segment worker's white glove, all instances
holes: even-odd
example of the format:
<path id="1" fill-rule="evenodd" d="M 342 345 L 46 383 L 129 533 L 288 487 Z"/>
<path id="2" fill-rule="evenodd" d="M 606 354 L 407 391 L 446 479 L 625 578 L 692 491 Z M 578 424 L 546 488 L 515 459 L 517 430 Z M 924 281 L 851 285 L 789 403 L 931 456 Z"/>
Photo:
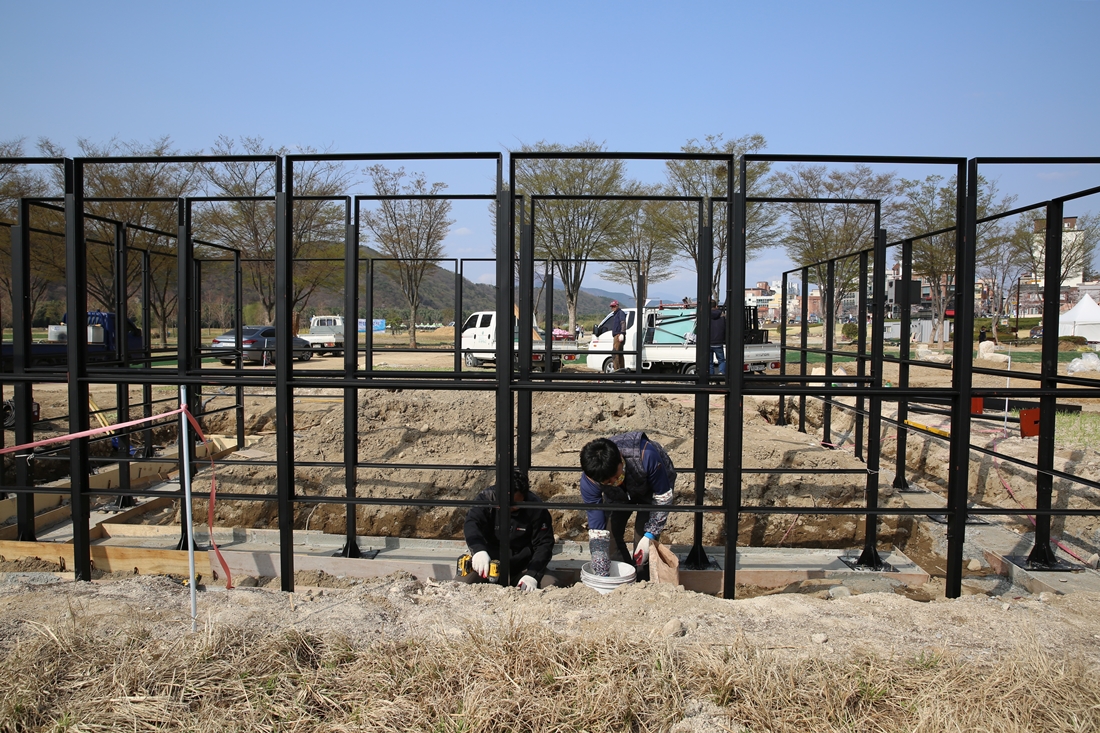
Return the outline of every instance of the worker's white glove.
<path id="1" fill-rule="evenodd" d="M 649 558 L 651 541 L 649 537 L 644 536 L 636 543 L 633 556 L 636 565 L 643 565 L 647 563 Z"/>
<path id="2" fill-rule="evenodd" d="M 475 573 L 482 578 L 486 578 L 489 574 L 490 562 L 490 555 L 485 551 L 479 551 L 472 556 L 472 567 Z"/>
<path id="3" fill-rule="evenodd" d="M 522 590 L 529 591 L 538 589 L 538 581 L 533 577 L 529 575 L 522 576 L 517 585 Z"/>

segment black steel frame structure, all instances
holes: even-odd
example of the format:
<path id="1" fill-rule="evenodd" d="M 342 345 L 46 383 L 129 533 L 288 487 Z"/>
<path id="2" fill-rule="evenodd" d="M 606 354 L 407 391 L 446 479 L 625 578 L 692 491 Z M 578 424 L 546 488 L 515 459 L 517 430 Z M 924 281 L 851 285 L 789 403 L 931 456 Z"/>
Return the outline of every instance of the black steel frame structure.
<path id="1" fill-rule="evenodd" d="M 34 383 L 68 383 L 69 429 L 73 434 L 90 428 L 89 384 L 117 384 L 121 419 L 128 385 L 188 387 L 188 409 L 201 416 L 203 388 L 235 389 L 238 440 L 243 440 L 243 389 L 257 386 L 275 390 L 278 453 L 274 462 L 249 462 L 277 467 L 273 494 L 219 493 L 222 500 L 274 502 L 277 508 L 282 589 L 293 590 L 295 507 L 302 504 L 337 504 L 346 506 L 346 544 L 339 554 L 359 558 L 355 516 L 357 506 L 470 507 L 477 501 L 358 496 L 356 471 L 363 468 L 421 468 L 425 465 L 363 461 L 359 454 L 358 402 L 361 394 L 394 389 L 483 391 L 495 396 L 495 459 L 493 465 L 432 465 L 434 469 L 494 471 L 498 486 L 508 482 L 512 465 L 535 470 L 579 471 L 577 465 L 532 465 L 532 396 L 537 393 L 641 393 L 693 395 L 695 423 L 693 463 L 682 472 L 693 477 L 692 501 L 661 508 L 695 515 L 691 567 L 710 567 L 702 545 L 702 517 L 707 512 L 722 512 L 725 528 L 724 595 L 733 598 L 736 579 L 737 526 L 743 514 L 796 514 L 805 508 L 745 505 L 740 487 L 748 474 L 789 472 L 791 468 L 744 468 L 742 398 L 746 395 L 779 398 L 783 416 L 788 399 L 823 399 L 829 409 L 851 409 L 836 398 L 856 398 L 858 454 L 866 443 L 866 469 L 852 472 L 864 479 L 866 506 L 815 509 L 814 514 L 847 514 L 865 517 L 864 546 L 858 564 L 879 569 L 877 523 L 883 515 L 922 514 L 924 510 L 884 509 L 878 501 L 882 401 L 898 402 L 899 454 L 904 454 L 904 412 L 912 401 L 947 405 L 951 416 L 947 596 L 960 595 L 965 524 L 969 515 L 1024 513 L 972 507 L 967 497 L 970 451 L 989 452 L 968 443 L 971 396 L 1039 398 L 1043 409 L 1038 470 L 1039 505 L 1026 511 L 1038 520 L 1032 567 L 1055 566 L 1049 535 L 1051 516 L 1100 513 L 1051 507 L 1052 479 L 1079 480 L 1053 468 L 1053 422 L 1056 397 L 1096 396 L 1094 380 L 1057 376 L 1057 330 L 1045 329 L 1042 366 L 1037 389 L 975 389 L 972 375 L 999 371 L 974 368 L 972 354 L 973 309 L 956 306 L 956 344 L 951 388 L 936 390 L 882 384 L 883 330 L 888 247 L 899 247 L 904 279 L 912 278 L 912 239 L 890 244 L 877 222 L 878 201 L 847 199 L 827 202 L 877 207 L 873 248 L 844 256 L 858 259 L 860 329 L 856 373 L 839 386 L 819 386 L 807 372 L 807 354 L 823 353 L 830 368 L 834 350 L 831 319 L 827 318 L 824 349 L 808 348 L 804 297 L 800 346 L 782 346 L 800 355 L 798 374 L 748 375 L 735 368 L 720 378 L 709 376 L 709 350 L 698 349 L 695 375 L 644 374 L 640 358 L 634 371 L 599 375 L 531 371 L 532 333 L 522 327 L 514 347 L 510 318 L 497 318 L 497 362 L 493 372 L 463 373 L 457 342 L 453 372 L 375 371 L 370 328 L 361 347 L 357 338 L 346 338 L 342 369 L 301 371 L 292 367 L 291 291 L 296 261 L 292 250 L 296 166 L 321 161 L 348 163 L 459 160 L 494 166 L 495 182 L 490 193 L 439 195 L 495 201 L 497 313 L 518 312 L 519 323 L 535 322 L 535 267 L 541 261 L 550 271 L 557 264 L 535 255 L 541 208 L 563 200 L 609 201 L 620 197 L 583 193 L 568 196 L 517 190 L 516 162 L 523 160 L 696 160 L 726 166 L 728 198 L 662 197 L 698 206 L 699 234 L 697 302 L 706 303 L 712 291 L 714 206 L 725 206 L 727 252 L 721 301 L 739 305 L 746 276 L 746 206 L 779 202 L 738 189 L 750 162 L 953 165 L 958 177 L 956 289 L 957 304 L 973 302 L 978 166 L 1045 162 L 1100 163 L 1100 159 L 979 159 L 843 156 L 792 156 L 637 153 L 526 152 L 509 155 L 507 185 L 500 153 L 313 154 L 285 156 L 185 156 L 162 158 L 7 159 L 5 163 L 64 166 L 66 305 L 70 315 L 87 311 L 85 222 L 89 217 L 83 181 L 87 166 L 149 162 L 218 163 L 241 161 L 272 164 L 275 177 L 274 208 L 277 347 L 274 372 L 205 369 L 197 313 L 204 258 L 196 255 L 196 245 L 219 246 L 195 239 L 192 229 L 194 204 L 232 200 L 232 196 L 176 199 L 177 229 L 158 233 L 176 239 L 176 286 L 180 295 L 174 365 L 157 367 L 147 341 L 145 354 L 120 353 L 118 362 L 97 365 L 87 359 L 85 329 L 71 329 L 64 368 L 30 367 L 29 242 L 31 208 L 49 203 L 24 200 L 13 228 L 14 368 L 0 375 L 0 388 L 12 384 L 20 407 L 15 438 L 20 445 L 34 439 L 30 408 Z M 343 392 L 343 456 L 340 462 L 297 461 L 294 449 L 295 389 L 334 388 Z M 90 438 L 77 438 L 68 445 L 76 579 L 91 579 L 88 519 L 93 497 L 150 497 L 150 491 L 90 489 Z M 345 203 L 344 322 L 353 325 L 363 304 L 371 321 L 374 261 L 363 257 L 359 241 L 360 205 L 379 196 L 350 195 L 330 198 Z M 19 539 L 34 540 L 33 495 L 48 491 L 34 484 L 25 456 L 16 456 L 16 483 L 2 489 L 18 496 Z M 346 495 L 337 497 L 309 494 L 295 484 L 295 467 L 342 465 Z M 707 450 L 712 395 L 724 400 L 723 458 L 720 466 L 709 466 Z M 1062 203 L 1100 190 L 1092 188 L 1044 203 L 1048 220 L 1048 252 L 1059 253 Z M 744 362 L 744 321 L 731 317 L 725 344 L 730 365 Z M 222 244 L 225 260 L 234 263 L 237 336 L 241 325 L 241 252 Z M 113 222 L 118 235 L 115 245 L 119 275 L 128 271 L 127 222 Z M 454 261 L 456 326 L 461 322 L 463 261 Z M 721 476 L 721 502 L 708 505 L 704 486 L 708 475 Z M 506 538 L 511 492 L 498 492 L 502 536 Z M 584 503 L 547 502 L 544 507 L 565 512 L 586 510 Z M 905 376 L 913 364 L 904 338 L 898 367 Z M 698 319 L 698 344 L 709 343 L 709 319 Z M 1057 313 L 1057 293 L 1047 289 L 1045 308 Z M 506 542 L 499 550 L 503 573 L 507 575 L 510 559 Z M 128 293 L 120 284 L 118 311 L 124 318 Z M 831 290 L 837 261 L 824 262 Z M 639 306 L 645 303 L 645 281 L 639 272 Z M 1061 258 L 1048 255 L 1048 279 Z M 196 462 L 190 475 L 201 479 L 206 468 Z M 640 505 L 603 505 L 607 509 L 637 510 Z M 801 269 L 803 294 L 808 286 L 808 266 Z M 155 494 L 183 499 L 183 490 Z M 903 336 L 908 334 L 908 314 L 903 306 Z M 866 315 L 872 315 L 869 340 Z"/>
<path id="2" fill-rule="evenodd" d="M 837 262 L 858 256 L 859 331 L 856 351 L 857 375 L 843 377 L 848 386 L 803 387 L 785 392 L 800 399 L 799 429 L 805 432 L 805 405 L 808 398 L 823 401 L 822 445 L 831 445 L 830 411 L 835 408 L 854 411 L 856 428 L 854 442 L 857 458 L 867 451 L 865 546 L 859 562 L 877 568 L 877 518 L 883 516 L 878 499 L 882 423 L 888 423 L 897 431 L 894 489 L 908 490 L 906 454 L 909 432 L 948 443 L 950 462 L 947 495 L 948 546 L 946 596 L 961 595 L 965 530 L 969 518 L 984 516 L 1034 516 L 1035 542 L 1028 556 L 1009 559 L 1032 571 L 1061 570 L 1071 567 L 1055 555 L 1050 529 L 1052 516 L 1098 516 L 1100 510 L 1052 509 L 1053 479 L 1098 490 L 1100 484 L 1054 468 L 1056 399 L 1100 397 L 1100 380 L 1058 376 L 1058 328 L 1044 328 L 1041 374 L 974 367 L 974 306 L 978 225 L 1034 209 L 1046 209 L 1046 282 L 1061 282 L 1063 203 L 1100 192 L 1100 187 L 1092 187 L 988 217 L 978 217 L 979 165 L 1097 164 L 1100 158 L 1000 158 L 955 160 L 745 156 L 749 160 L 849 163 L 939 163 L 955 165 L 958 184 L 955 227 L 887 243 L 887 233 L 879 228 L 877 214 L 874 247 L 783 273 L 783 329 L 787 328 L 786 297 L 790 275 L 797 272 L 801 283 L 800 346 L 790 347 L 783 338 L 783 350 L 798 353 L 798 384 L 823 379 L 807 376 L 807 356 L 813 353 L 825 355 L 825 385 L 833 378 L 833 356 L 853 357 L 852 352 L 834 349 L 832 308 Z M 896 261 L 901 264 L 901 283 L 913 280 L 913 243 L 923 238 L 952 233 L 955 237 L 954 347 L 951 366 L 918 361 L 911 356 L 911 295 L 908 286 L 900 290 L 901 327 L 898 358 L 884 354 L 885 276 L 888 249 L 894 249 Z M 1037 461 L 1024 461 L 971 442 L 971 425 L 982 413 L 972 413 L 972 398 L 1033 399 L 1041 406 Z M 971 451 L 1035 471 L 1037 506 L 1010 510 L 981 505 L 969 492 Z M 807 347 L 807 309 L 811 268 L 825 266 L 824 349 Z M 947 407 L 942 413 L 951 416 L 949 438 L 909 423 L 909 412 L 921 404 Z M 945 368 L 953 373 L 951 389 L 913 387 L 909 372 L 917 366 L 927 369 Z M 1007 381 L 1039 382 L 1039 387 L 978 388 L 973 385 L 974 374 L 1005 376 Z M 1044 289 L 1044 313 L 1059 313 L 1059 287 Z M 897 362 L 900 382 L 895 386 L 882 384 L 882 364 Z M 802 199 L 803 203 L 866 204 L 880 205 L 877 201 Z M 893 421 L 882 416 L 882 402 L 896 402 L 897 416 Z M 856 397 L 855 408 L 837 401 L 838 397 Z M 786 396 L 780 398 L 780 417 L 785 416 Z M 871 340 L 867 339 L 868 314 L 872 325 Z M 864 418 L 869 425 L 865 438 L 862 429 Z M 748 201 L 777 201 L 750 197 Z"/>

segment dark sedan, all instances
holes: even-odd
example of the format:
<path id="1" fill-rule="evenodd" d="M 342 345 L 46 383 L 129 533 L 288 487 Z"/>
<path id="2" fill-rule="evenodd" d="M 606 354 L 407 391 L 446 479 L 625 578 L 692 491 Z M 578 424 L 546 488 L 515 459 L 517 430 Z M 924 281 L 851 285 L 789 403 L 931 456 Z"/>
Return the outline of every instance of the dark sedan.
<path id="1" fill-rule="evenodd" d="M 242 342 L 241 351 L 244 361 L 269 364 L 274 362 L 276 343 L 276 330 L 274 326 L 243 326 L 242 331 Z M 227 353 L 218 355 L 219 360 L 224 364 L 234 364 L 237 350 L 235 331 L 231 330 L 213 339 L 212 344 L 213 349 L 225 349 Z M 293 337 L 293 358 L 303 361 L 309 360 L 313 356 L 312 348 L 309 342 L 298 337 Z"/>

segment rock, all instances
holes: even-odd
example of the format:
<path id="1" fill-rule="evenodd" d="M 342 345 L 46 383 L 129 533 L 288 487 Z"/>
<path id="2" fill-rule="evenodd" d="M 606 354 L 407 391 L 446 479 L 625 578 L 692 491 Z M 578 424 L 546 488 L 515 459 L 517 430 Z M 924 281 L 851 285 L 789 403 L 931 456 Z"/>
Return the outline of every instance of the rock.
<path id="1" fill-rule="evenodd" d="M 569 436 L 569 432 L 562 430 L 560 430 L 555 433 L 555 438 L 559 440 L 566 440 Z"/>
<path id="2" fill-rule="evenodd" d="M 814 643 L 819 644 L 825 644 L 828 640 L 828 636 L 823 633 L 816 633 L 812 635 L 811 639 Z"/>
<path id="3" fill-rule="evenodd" d="M 1094 553 L 1084 562 L 1088 567 L 1092 569 L 1097 569 L 1100 564 L 1100 554 Z"/>
<path id="4" fill-rule="evenodd" d="M 976 559 L 971 559 L 967 565 L 967 569 L 972 572 L 981 570 L 982 566 L 981 562 Z"/>
<path id="5" fill-rule="evenodd" d="M 1007 611 L 1011 609 L 1011 604 L 1009 603 L 1003 603 L 1001 607 L 1003 611 Z"/>
<path id="6" fill-rule="evenodd" d="M 850 589 L 842 585 L 834 586 L 828 589 L 828 596 L 833 599 L 840 598 L 849 597 L 852 595 Z"/>
<path id="7" fill-rule="evenodd" d="M 685 632 L 683 624 L 679 618 L 673 618 L 666 623 L 662 629 L 662 635 L 666 637 L 678 637 L 683 636 Z"/>
<path id="8" fill-rule="evenodd" d="M 430 430 L 430 425 L 426 424 L 423 424 L 420 428 L 420 432 L 423 434 L 428 433 Z"/>
<path id="9" fill-rule="evenodd" d="M 1050 603 L 1054 598 L 1055 594 L 1050 592 L 1044 591 L 1039 594 L 1039 601 L 1042 603 Z"/>

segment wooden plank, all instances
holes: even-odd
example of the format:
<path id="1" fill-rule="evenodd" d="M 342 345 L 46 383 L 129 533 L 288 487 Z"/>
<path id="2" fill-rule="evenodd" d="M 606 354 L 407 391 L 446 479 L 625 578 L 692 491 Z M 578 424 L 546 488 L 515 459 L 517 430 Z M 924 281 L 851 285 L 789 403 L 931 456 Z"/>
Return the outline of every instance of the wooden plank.
<path id="1" fill-rule="evenodd" d="M 58 494 L 34 494 L 34 504 L 36 513 L 60 505 L 65 497 Z M 17 516 L 17 497 L 13 496 L 0 501 L 0 523 L 5 522 Z"/>
<path id="2" fill-rule="evenodd" d="M 181 529 L 179 525 L 168 526 L 156 525 L 120 524 L 102 522 L 96 526 L 101 532 L 101 539 L 141 538 L 160 537 L 170 538 L 174 541 L 181 537 Z"/>
<path id="3" fill-rule="evenodd" d="M 34 524 L 36 532 L 44 528 L 52 526 L 71 519 L 70 507 L 66 505 L 49 511 L 37 514 L 34 519 Z M 0 528 L 0 540 L 16 540 L 18 536 L 18 526 L 14 524 Z"/>
<path id="4" fill-rule="evenodd" d="M 184 551 L 125 547 L 102 545 L 94 545 L 90 548 L 93 567 L 104 572 L 128 572 L 144 575 L 170 574 L 185 577 L 189 575 L 188 553 Z M 73 545 L 66 543 L 55 543 L 0 541 L 0 557 L 8 561 L 29 558 L 36 558 L 49 562 L 59 563 L 67 570 L 73 567 Z M 201 552 L 196 554 L 198 573 L 211 578 L 208 562 L 203 559 Z"/>

